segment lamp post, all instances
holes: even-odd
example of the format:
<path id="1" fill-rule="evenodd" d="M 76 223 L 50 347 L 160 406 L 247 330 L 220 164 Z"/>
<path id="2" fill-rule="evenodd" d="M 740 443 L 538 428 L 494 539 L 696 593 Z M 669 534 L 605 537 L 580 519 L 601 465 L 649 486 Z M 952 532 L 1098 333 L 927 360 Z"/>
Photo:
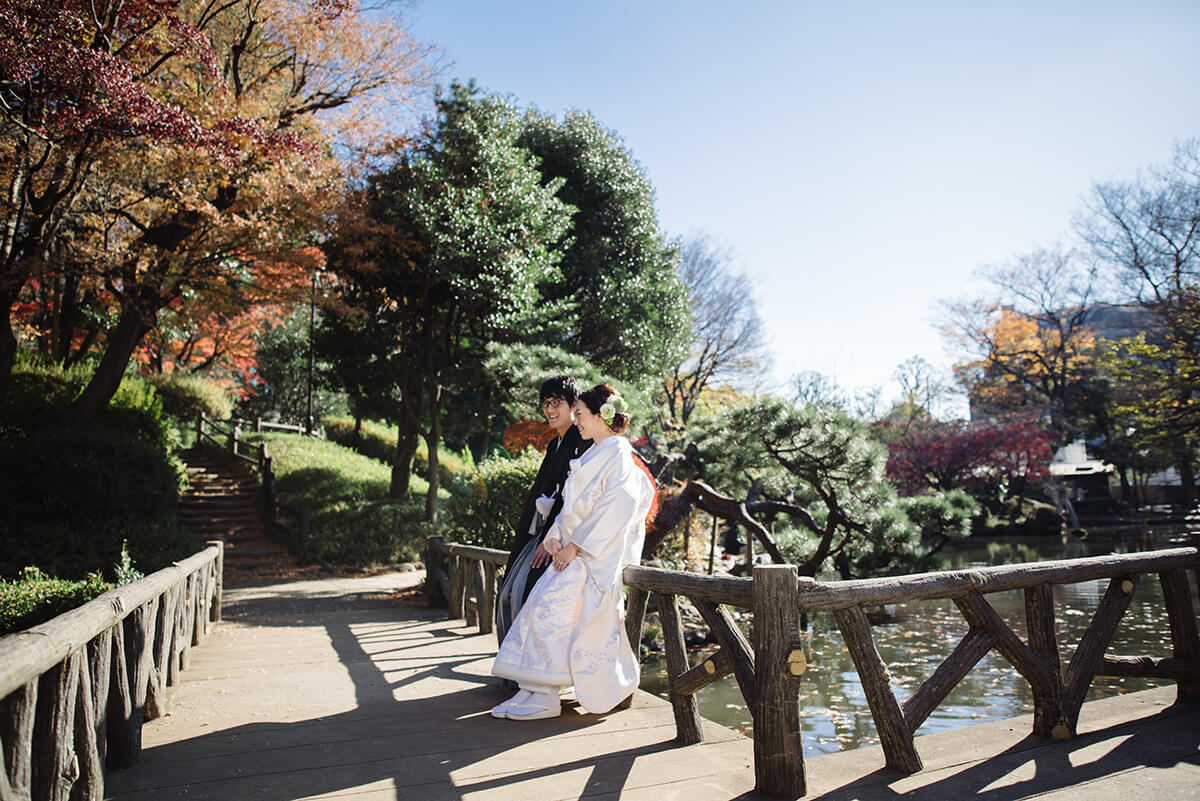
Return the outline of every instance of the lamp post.
<path id="1" fill-rule="evenodd" d="M 307 400 L 306 433 L 311 436 L 313 432 L 313 388 L 314 366 L 314 336 L 315 314 L 315 295 L 318 271 L 314 270 L 312 278 L 310 297 L 310 313 L 308 338 Z"/>

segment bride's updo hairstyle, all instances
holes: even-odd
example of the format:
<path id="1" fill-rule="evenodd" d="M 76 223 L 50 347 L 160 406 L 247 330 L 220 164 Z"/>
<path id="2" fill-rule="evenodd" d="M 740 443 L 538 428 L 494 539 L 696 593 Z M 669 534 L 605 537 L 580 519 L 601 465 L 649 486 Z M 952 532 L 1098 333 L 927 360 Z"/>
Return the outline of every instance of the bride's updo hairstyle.
<path id="1" fill-rule="evenodd" d="M 621 434 L 627 429 L 631 419 L 626 402 L 611 385 L 601 384 L 580 394 L 579 399 L 590 411 L 604 419 L 610 430 L 616 434 Z M 610 406 L 613 415 L 611 420 L 606 419 L 604 412 L 611 411 L 604 406 Z"/>

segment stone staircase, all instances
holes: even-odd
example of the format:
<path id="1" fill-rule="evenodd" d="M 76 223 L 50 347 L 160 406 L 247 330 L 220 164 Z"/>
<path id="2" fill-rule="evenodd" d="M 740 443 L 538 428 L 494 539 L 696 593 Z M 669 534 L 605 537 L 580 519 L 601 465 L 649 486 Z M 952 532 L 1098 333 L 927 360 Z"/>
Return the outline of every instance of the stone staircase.
<path id="1" fill-rule="evenodd" d="M 299 563 L 284 547 L 267 539 L 261 504 L 262 491 L 259 483 L 230 456 L 198 449 L 190 449 L 181 454 L 187 468 L 189 487 L 181 497 L 179 505 L 180 524 L 201 541 L 219 539 L 225 542 L 224 567 L 225 584 L 230 587 L 248 583 L 257 579 L 276 578 L 294 574 Z"/>

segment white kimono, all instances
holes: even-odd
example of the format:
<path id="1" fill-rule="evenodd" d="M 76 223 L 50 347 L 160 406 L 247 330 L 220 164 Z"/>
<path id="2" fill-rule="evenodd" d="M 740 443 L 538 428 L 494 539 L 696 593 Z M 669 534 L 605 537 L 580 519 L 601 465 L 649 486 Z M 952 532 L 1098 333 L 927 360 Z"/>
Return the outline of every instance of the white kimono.
<path id="1" fill-rule="evenodd" d="M 522 683 L 550 687 L 574 686 L 577 700 L 591 714 L 609 711 L 638 687 L 641 668 L 625 633 L 622 582 L 622 568 L 639 562 L 645 534 L 645 518 L 655 494 L 651 480 L 633 461 L 631 444 L 622 436 L 610 436 L 571 462 L 571 472 L 564 486 L 562 511 L 545 537 L 566 545 L 574 543 L 580 552 L 562 572 L 550 567 L 535 585 L 501 645 L 492 670 L 493 674 Z"/>

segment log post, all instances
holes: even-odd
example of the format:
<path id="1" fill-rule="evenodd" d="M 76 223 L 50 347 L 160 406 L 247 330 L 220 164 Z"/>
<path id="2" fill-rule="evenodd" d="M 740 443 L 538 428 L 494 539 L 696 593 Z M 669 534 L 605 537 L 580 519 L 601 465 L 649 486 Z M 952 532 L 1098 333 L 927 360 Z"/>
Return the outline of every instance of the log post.
<path id="1" fill-rule="evenodd" d="M 479 626 L 482 634 L 483 623 L 480 617 L 484 577 L 481 563 L 475 559 L 461 557 L 461 564 L 465 572 L 464 581 L 464 621 L 467 626 Z"/>
<path id="2" fill-rule="evenodd" d="M 105 631 L 87 644 L 87 659 L 91 690 L 92 714 L 94 722 L 94 734 L 99 764 L 103 766 L 106 761 L 108 708 L 111 685 L 112 655 L 114 632 L 119 626 L 115 626 Z"/>
<path id="3" fill-rule="evenodd" d="M 449 619 L 460 619 L 465 617 L 466 573 L 465 558 L 451 554 L 448 566 L 448 572 L 450 576 Z"/>
<path id="4" fill-rule="evenodd" d="M 0 790 L 4 790 L 4 797 L 25 800 L 31 798 L 32 778 L 33 740 L 39 681 L 35 678 L 0 701 Z"/>
<path id="5" fill-rule="evenodd" d="M 1071 736 L 1071 728 L 1068 724 L 1063 707 L 1065 688 L 1055 626 L 1055 613 L 1052 587 L 1047 583 L 1024 589 L 1025 605 L 1029 649 L 1043 660 L 1050 669 L 1051 675 L 1046 686 L 1035 686 L 1031 683 L 1034 700 L 1034 715 L 1033 734 L 1040 736 L 1065 739 Z"/>
<path id="6" fill-rule="evenodd" d="M 178 626 L 180 635 L 177 641 L 177 655 L 176 666 L 179 671 L 187 670 L 190 663 L 190 650 L 195 639 L 194 627 L 196 619 L 196 609 L 199 597 L 199 588 L 202 584 L 203 571 L 199 571 L 188 576 L 184 595 L 179 607 L 179 622 Z"/>
<path id="7" fill-rule="evenodd" d="M 427 607 L 440 607 L 448 605 L 448 599 L 441 586 L 441 576 L 444 570 L 446 560 L 443 553 L 439 547 L 441 540 L 435 537 L 428 537 L 426 541 L 425 557 L 426 575 L 424 587 Z"/>
<path id="8" fill-rule="evenodd" d="M 209 619 L 215 623 L 220 622 L 222 618 L 223 580 L 224 550 L 224 540 L 211 540 L 206 542 L 206 546 L 215 546 L 218 550 L 214 564 L 213 573 L 215 584 L 213 590 L 213 600 L 210 612 Z"/>
<path id="9" fill-rule="evenodd" d="M 806 794 L 806 779 L 802 745 L 799 702 L 799 678 L 791 673 L 788 666 L 789 655 L 798 639 L 799 598 L 796 567 L 792 565 L 762 565 L 753 567 L 753 588 L 754 700 L 751 707 L 754 723 L 754 760 L 757 792 L 778 797 L 796 797 Z"/>
<path id="10" fill-rule="evenodd" d="M 176 588 L 170 588 L 160 596 L 158 604 L 146 703 L 146 720 L 152 720 L 163 716 L 167 710 L 167 684 L 172 641 L 175 627 L 174 603 L 177 592 Z"/>
<path id="11" fill-rule="evenodd" d="M 132 765 L 141 749 L 141 731 L 145 716 L 146 701 L 152 666 L 154 632 L 157 615 L 157 601 L 153 600 L 129 613 L 114 636 L 112 687 L 110 695 L 108 737 L 108 760 L 110 767 L 120 768 Z"/>
<path id="12" fill-rule="evenodd" d="M 1186 571 L 1180 567 L 1159 574 L 1169 621 L 1174 658 L 1195 662 L 1200 656 L 1200 642 L 1198 638 L 1196 619 L 1191 598 Z M 1182 701 L 1191 701 L 1200 700 L 1200 684 L 1181 680 L 1177 682 L 1177 700 Z"/>
<path id="13" fill-rule="evenodd" d="M 107 721 L 106 762 L 110 768 L 123 768 L 132 764 L 136 755 L 133 721 L 134 714 L 130 684 L 130 675 L 124 623 L 117 623 L 113 629 Z"/>
<path id="14" fill-rule="evenodd" d="M 69 801 L 71 789 L 80 775 L 79 761 L 75 752 L 75 716 L 82 654 L 78 650 L 69 655 L 64 661 L 41 676 L 38 694 L 40 701 L 37 708 L 33 739 L 32 798 L 50 801 Z"/>
<path id="15" fill-rule="evenodd" d="M 658 608 L 664 643 L 669 679 L 669 698 L 673 708 L 676 727 L 676 743 L 691 744 L 702 742 L 704 738 L 695 695 L 684 695 L 676 691 L 676 679 L 685 673 L 689 668 L 683 631 L 677 596 L 657 593 Z"/>
<path id="16" fill-rule="evenodd" d="M 481 634 L 492 633 L 495 629 L 495 619 L 497 592 L 497 575 L 498 567 L 491 563 L 482 563 L 482 588 L 479 603 L 478 611 L 479 629 Z"/>
<path id="17" fill-rule="evenodd" d="M 77 779 L 69 794 L 69 799 L 86 799 L 99 801 L 103 798 L 104 776 L 104 764 L 101 754 L 101 738 L 98 734 L 89 660 L 85 653 L 81 653 L 78 665 L 79 677 L 76 695 L 73 731 L 74 747 L 77 763 Z"/>

